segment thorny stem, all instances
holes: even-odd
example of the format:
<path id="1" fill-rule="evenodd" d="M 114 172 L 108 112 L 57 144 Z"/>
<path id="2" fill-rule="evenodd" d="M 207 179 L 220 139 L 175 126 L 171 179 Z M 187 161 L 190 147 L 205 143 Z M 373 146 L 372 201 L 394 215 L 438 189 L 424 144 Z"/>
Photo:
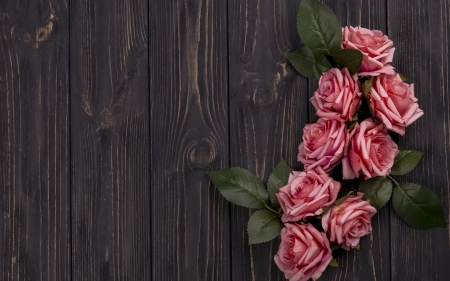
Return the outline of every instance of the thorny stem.
<path id="1" fill-rule="evenodd" d="M 388 178 L 390 178 L 398 187 L 399 185 L 399 183 L 393 178 L 389 175 L 388 174 Z"/>

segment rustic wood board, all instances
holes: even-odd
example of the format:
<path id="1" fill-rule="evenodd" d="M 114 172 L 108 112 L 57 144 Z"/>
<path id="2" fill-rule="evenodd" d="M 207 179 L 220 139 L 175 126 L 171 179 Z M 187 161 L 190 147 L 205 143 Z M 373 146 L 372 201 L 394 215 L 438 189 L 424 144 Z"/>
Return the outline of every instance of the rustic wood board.
<path id="1" fill-rule="evenodd" d="M 150 177 L 149 99 L 148 30 L 148 2 L 144 0 L 115 0 L 107 1 L 80 0 L 71 2 L 70 58 L 71 104 L 71 145 L 72 179 L 71 183 L 72 243 L 72 280 L 150 280 L 152 275 L 150 263 L 151 252 Z"/>
<path id="2" fill-rule="evenodd" d="M 226 1 L 195 0 L 191 1 L 171 1 L 159 0 L 151 3 L 150 15 L 150 42 L 151 144 L 151 165 L 152 174 L 151 185 L 153 273 L 153 280 L 230 280 L 230 242 L 229 205 L 210 183 L 205 171 L 228 167 L 228 90 Z"/>
<path id="3" fill-rule="evenodd" d="M 0 7 L 0 193 L 0 280 L 70 280 L 71 275 L 70 244 L 70 162 L 69 97 L 69 11 L 65 1 L 53 0 L 45 1 L 1 1 Z"/>
<path id="4" fill-rule="evenodd" d="M 296 160 L 296 151 L 301 139 L 302 129 L 307 121 L 307 80 L 299 76 L 287 62 L 285 55 L 299 43 L 295 23 L 298 1 L 284 1 L 230 0 L 228 4 L 229 41 L 230 129 L 230 157 L 231 165 L 245 167 L 266 181 L 271 171 L 282 158 L 298 169 L 300 167 Z M 264 244 L 248 246 L 247 223 L 252 211 L 241 207 L 231 206 L 231 242 L 232 280 L 283 280 L 283 275 L 272 260 L 278 248 L 279 238 Z"/>
<path id="5" fill-rule="evenodd" d="M 447 220 L 449 221 L 450 162 L 449 147 L 450 136 L 449 99 L 450 87 L 449 54 L 450 32 L 450 1 L 413 1 L 395 0 L 388 2 L 388 23 L 389 35 L 396 44 L 397 49 L 394 58 L 394 64 L 399 72 L 405 75 L 415 87 L 415 94 L 425 114 L 413 124 L 406 129 L 405 137 L 401 138 L 399 144 L 401 148 L 418 150 L 424 152 L 424 158 L 419 164 L 415 171 L 405 176 L 399 177 L 399 181 L 413 182 L 427 187 L 436 193 L 443 205 Z M 407 226 L 391 211 L 391 248 L 392 280 L 447 280 L 450 272 L 448 257 L 450 252 L 449 228 L 445 229 L 419 230 Z"/>

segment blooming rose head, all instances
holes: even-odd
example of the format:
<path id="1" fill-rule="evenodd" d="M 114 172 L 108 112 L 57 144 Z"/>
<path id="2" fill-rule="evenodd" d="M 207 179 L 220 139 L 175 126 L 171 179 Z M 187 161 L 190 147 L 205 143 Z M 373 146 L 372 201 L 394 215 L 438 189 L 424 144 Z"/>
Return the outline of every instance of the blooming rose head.
<path id="1" fill-rule="evenodd" d="M 292 281 L 306 281 L 310 278 L 316 279 L 320 277 L 332 259 L 331 251 L 328 240 L 325 233 L 319 231 L 310 224 L 291 224 L 287 223 L 281 232 L 281 243 L 278 251 L 274 258 L 275 262 L 280 270 L 284 272 L 286 278 Z"/>
<path id="2" fill-rule="evenodd" d="M 362 52 L 364 54 L 362 65 L 358 74 L 360 76 L 377 76 L 381 74 L 388 74 L 392 75 L 395 74 L 394 68 L 388 63 L 392 62 L 395 49 L 393 47 L 393 41 L 388 39 L 388 37 L 378 30 L 371 30 L 359 27 L 343 27 L 343 38 L 341 46 L 342 49 L 356 49 Z"/>
<path id="3" fill-rule="evenodd" d="M 376 118 L 385 125 L 388 129 L 393 131 L 402 135 L 405 133 L 405 127 L 413 122 L 423 115 L 423 111 L 419 107 L 417 103 L 417 98 L 414 97 L 414 89 L 413 84 L 409 85 L 403 82 L 399 76 L 400 75 L 383 75 L 374 78 L 371 90 L 369 96 L 370 106 L 373 108 Z"/>
<path id="4" fill-rule="evenodd" d="M 303 219 L 304 217 L 318 215 L 322 213 L 322 207 L 331 205 L 335 201 L 341 185 L 330 177 L 319 167 L 318 167 L 313 170 L 298 172 L 292 172 L 286 186 L 280 188 L 278 193 L 276 195 L 283 211 L 283 215 L 281 219 L 284 222 L 293 222 Z"/>
<path id="5" fill-rule="evenodd" d="M 370 178 L 376 176 L 385 176 L 389 174 L 395 158 L 399 152 L 397 144 L 392 140 L 383 124 L 376 123 L 373 119 L 367 119 L 353 129 L 350 137 L 348 155 L 345 156 L 342 161 L 343 167 L 343 179 L 352 179 L 362 174 L 367 178 Z"/>
<path id="6" fill-rule="evenodd" d="M 322 218 L 322 227 L 329 235 L 330 241 L 338 244 L 347 251 L 351 248 L 355 248 L 359 243 L 361 237 L 367 235 L 372 231 L 370 218 L 377 213 L 376 209 L 367 201 L 361 199 L 364 194 L 359 192 L 356 196 L 350 196 L 343 201 L 340 205 L 332 207 Z"/>
<path id="7" fill-rule="evenodd" d="M 299 146 L 299 152 L 297 160 L 304 164 L 306 170 L 312 169 L 318 166 L 322 167 L 325 172 L 329 172 L 337 165 L 344 155 L 344 150 L 347 146 L 348 142 L 348 132 L 345 124 L 337 120 L 326 120 L 322 118 L 315 123 L 306 125 L 303 130 L 303 141 Z"/>
<path id="8" fill-rule="evenodd" d="M 316 109 L 317 110 L 316 114 L 321 117 L 328 120 L 337 120 L 344 122 L 351 119 L 356 112 L 359 105 L 360 98 L 362 94 L 360 90 L 356 76 L 352 77 L 347 68 L 340 70 L 337 68 L 333 68 L 326 72 L 322 75 L 319 81 L 319 87 L 310 100 Z"/>

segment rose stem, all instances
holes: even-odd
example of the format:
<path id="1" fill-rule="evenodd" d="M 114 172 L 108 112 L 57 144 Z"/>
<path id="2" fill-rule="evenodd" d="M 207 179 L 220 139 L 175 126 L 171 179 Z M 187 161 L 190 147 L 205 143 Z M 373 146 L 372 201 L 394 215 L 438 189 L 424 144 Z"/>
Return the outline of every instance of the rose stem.
<path id="1" fill-rule="evenodd" d="M 399 185 L 399 183 L 393 178 L 389 175 L 388 176 L 398 187 Z"/>

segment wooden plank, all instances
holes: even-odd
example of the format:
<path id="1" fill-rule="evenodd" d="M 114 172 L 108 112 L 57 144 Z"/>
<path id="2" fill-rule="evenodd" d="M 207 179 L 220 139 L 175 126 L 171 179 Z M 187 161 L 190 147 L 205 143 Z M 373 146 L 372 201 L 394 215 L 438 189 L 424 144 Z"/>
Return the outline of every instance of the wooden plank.
<path id="1" fill-rule="evenodd" d="M 450 119 L 449 115 L 450 101 L 448 95 L 450 91 L 449 49 L 450 37 L 450 1 L 444 0 L 430 2 L 426 1 L 413 1 L 396 0 L 388 2 L 388 19 L 389 35 L 397 48 L 394 58 L 394 64 L 399 72 L 405 75 L 415 87 L 415 94 L 425 114 L 417 121 L 406 129 L 406 135 L 400 139 L 399 147 L 405 149 L 413 149 L 425 152 L 424 158 L 413 173 L 397 178 L 401 181 L 417 183 L 429 188 L 438 196 L 443 205 L 448 222 L 449 209 L 450 159 L 449 153 L 450 127 Z M 408 226 L 399 219 L 395 214 L 391 211 L 391 240 L 392 280 L 446 280 L 450 274 L 448 259 L 450 252 L 449 235 L 449 229 L 418 230 Z"/>
<path id="2" fill-rule="evenodd" d="M 300 1 L 282 1 L 230 0 L 228 4 L 230 89 L 230 143 L 231 165 L 247 168 L 266 181 L 274 166 L 283 158 L 296 169 L 301 168 L 296 159 L 297 148 L 301 140 L 302 130 L 307 121 L 307 80 L 296 73 L 286 60 L 285 55 L 299 45 L 300 41 L 296 30 L 296 12 Z M 267 243 L 252 246 L 248 246 L 247 229 L 247 222 L 253 210 L 233 206 L 231 211 L 232 271 L 233 280 L 284 280 L 283 275 L 272 260 L 279 247 L 279 238 Z"/>
<path id="3" fill-rule="evenodd" d="M 69 101 L 69 54 L 68 44 L 69 14 L 67 3 L 61 0 L 30 1 L 1 1 L 0 8 L 0 174 L 0 280 L 70 280 L 70 192 Z"/>
<path id="4" fill-rule="evenodd" d="M 323 279 L 328 280 L 390 280 L 390 247 L 389 230 L 390 222 L 389 218 L 390 210 L 390 206 L 384 206 L 372 220 L 372 224 L 373 230 L 371 234 L 361 239 L 361 251 L 352 250 L 348 252 L 344 250 L 338 250 L 334 254 L 339 264 L 338 268 L 329 268 L 324 272 Z M 343 1 L 323 0 L 322 2 L 333 10 L 340 21 L 342 26 L 348 25 L 380 30 L 386 34 L 387 30 L 386 7 L 385 1 L 365 1 L 349 0 Z M 311 97 L 318 86 L 318 81 L 309 81 L 309 93 Z M 317 121 L 314 107 L 310 104 L 310 123 Z M 340 191 L 343 195 L 351 189 Z"/>
<path id="5" fill-rule="evenodd" d="M 151 280 L 150 184 L 149 133 L 148 61 L 148 0 L 114 0 L 108 1 L 78 0 L 71 2 L 71 42 L 70 46 L 71 62 L 71 109 L 72 201 L 72 240 L 73 280 Z"/>
<path id="6" fill-rule="evenodd" d="M 151 181 L 153 245 L 153 280 L 230 280 L 229 213 L 229 205 L 210 183 L 205 171 L 228 167 L 228 139 L 227 34 L 226 1 L 195 0 L 173 1 L 158 0 L 151 3 L 150 12 L 150 66 L 152 70 L 150 78 L 151 112 L 151 149 L 152 177 Z"/>

